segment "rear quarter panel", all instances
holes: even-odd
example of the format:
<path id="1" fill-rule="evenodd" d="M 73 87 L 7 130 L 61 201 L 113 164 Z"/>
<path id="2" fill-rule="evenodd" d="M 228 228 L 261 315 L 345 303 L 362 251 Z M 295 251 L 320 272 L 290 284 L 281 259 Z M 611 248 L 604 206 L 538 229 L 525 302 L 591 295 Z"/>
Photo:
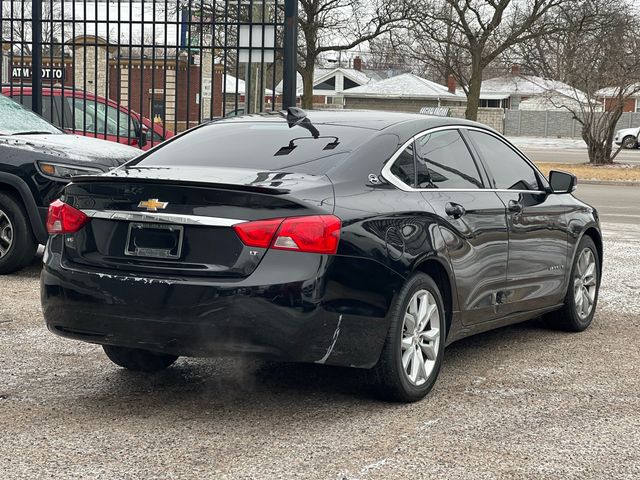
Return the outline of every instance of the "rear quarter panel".
<path id="1" fill-rule="evenodd" d="M 402 286 L 410 275 L 419 268 L 422 263 L 430 259 L 436 260 L 446 269 L 451 285 L 453 277 L 451 267 L 436 215 L 418 193 L 403 192 L 388 184 L 373 185 L 355 182 L 347 182 L 334 185 L 336 197 L 335 214 L 342 219 L 343 225 L 338 255 L 360 259 L 361 264 L 367 262 L 376 265 L 368 267 L 368 273 L 372 278 L 360 279 L 354 274 L 352 282 L 367 283 L 372 294 L 383 297 L 387 313 Z M 452 310 L 457 311 L 457 297 L 454 292 L 452 296 Z"/>

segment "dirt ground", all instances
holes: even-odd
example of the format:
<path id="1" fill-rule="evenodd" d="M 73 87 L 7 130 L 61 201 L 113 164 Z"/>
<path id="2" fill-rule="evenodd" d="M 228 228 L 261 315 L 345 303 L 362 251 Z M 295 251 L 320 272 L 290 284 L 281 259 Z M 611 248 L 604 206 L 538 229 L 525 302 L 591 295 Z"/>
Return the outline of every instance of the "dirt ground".
<path id="1" fill-rule="evenodd" d="M 579 180 L 596 180 L 619 181 L 640 181 L 640 165 L 618 164 L 607 166 L 597 166 L 586 164 L 551 163 L 545 162 L 536 162 L 536 164 L 548 178 L 549 170 L 557 170 L 566 171 L 575 174 Z"/>

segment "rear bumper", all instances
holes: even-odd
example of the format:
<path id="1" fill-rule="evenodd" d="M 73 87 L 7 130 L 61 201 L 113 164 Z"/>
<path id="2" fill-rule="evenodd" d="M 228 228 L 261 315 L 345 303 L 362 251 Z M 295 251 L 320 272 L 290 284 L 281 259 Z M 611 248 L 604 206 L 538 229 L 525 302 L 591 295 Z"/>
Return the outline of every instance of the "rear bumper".
<path id="1" fill-rule="evenodd" d="M 347 366 L 370 367 L 377 363 L 389 325 L 388 310 L 402 279 L 379 263 L 369 260 L 275 251 L 269 251 L 252 275 L 239 281 L 216 281 L 188 278 L 155 278 L 109 273 L 66 264 L 59 254 L 53 252 L 49 241 L 41 281 L 42 306 L 47 326 L 55 334 L 94 343 L 132 347 L 185 356 L 210 356 L 230 354 L 257 355 L 280 360 L 323 363 Z"/>

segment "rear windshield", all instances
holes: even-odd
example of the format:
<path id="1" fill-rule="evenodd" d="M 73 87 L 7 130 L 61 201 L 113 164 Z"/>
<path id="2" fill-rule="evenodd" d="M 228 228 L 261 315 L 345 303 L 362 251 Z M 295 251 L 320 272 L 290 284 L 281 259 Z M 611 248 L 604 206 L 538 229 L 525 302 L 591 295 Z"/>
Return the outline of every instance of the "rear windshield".
<path id="1" fill-rule="evenodd" d="M 234 123 L 213 123 L 196 129 L 162 146 L 128 166 L 169 166 L 253 168 L 311 174 L 324 174 L 344 160 L 349 152 L 376 133 L 373 129 L 320 124 L 315 125 L 321 136 L 315 140 L 307 129 L 297 126 L 290 128 L 283 122 L 266 121 L 262 122 L 244 122 Z"/>

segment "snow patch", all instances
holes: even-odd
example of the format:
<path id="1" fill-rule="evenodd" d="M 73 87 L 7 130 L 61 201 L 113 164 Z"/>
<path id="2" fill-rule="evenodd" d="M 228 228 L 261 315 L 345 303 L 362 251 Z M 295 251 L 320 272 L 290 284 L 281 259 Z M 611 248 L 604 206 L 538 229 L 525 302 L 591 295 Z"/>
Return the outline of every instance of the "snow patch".
<path id="1" fill-rule="evenodd" d="M 586 144 L 582 139 L 574 138 L 562 138 L 540 137 L 508 137 L 508 140 L 517 147 L 523 149 L 577 149 L 586 150 Z"/>

